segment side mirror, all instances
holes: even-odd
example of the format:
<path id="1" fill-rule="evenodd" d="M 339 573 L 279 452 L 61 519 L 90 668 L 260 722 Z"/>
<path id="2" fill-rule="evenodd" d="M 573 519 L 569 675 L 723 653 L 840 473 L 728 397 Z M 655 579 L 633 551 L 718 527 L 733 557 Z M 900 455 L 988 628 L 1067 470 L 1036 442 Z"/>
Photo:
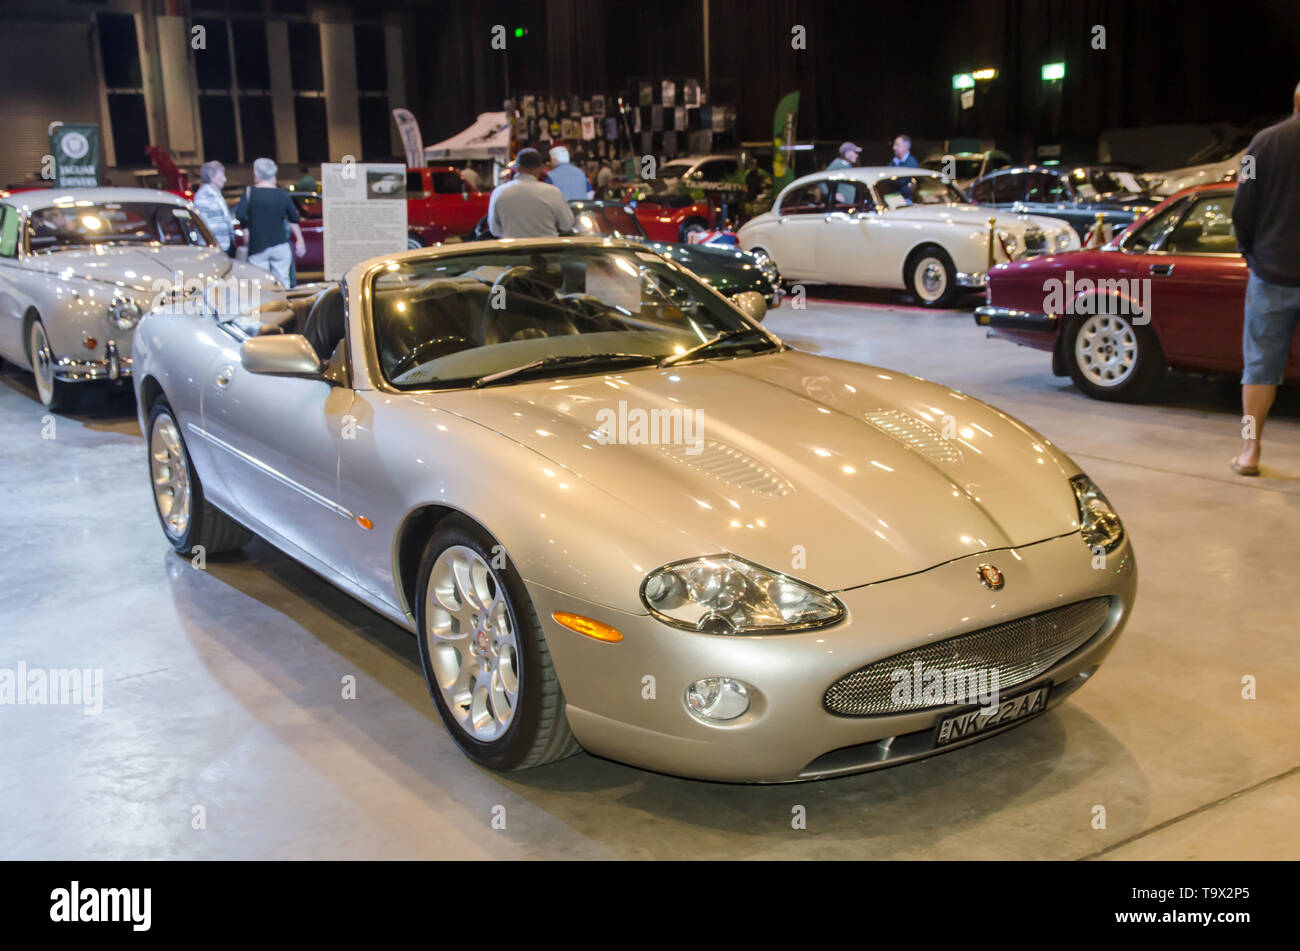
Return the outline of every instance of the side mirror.
<path id="1" fill-rule="evenodd" d="M 747 316 L 755 322 L 761 322 L 767 311 L 767 301 L 761 293 L 754 291 L 745 291 L 735 295 L 731 300 L 733 304 Z"/>
<path id="2" fill-rule="evenodd" d="M 241 365 L 250 373 L 285 376 L 320 376 L 322 372 L 321 361 L 305 336 L 298 334 L 271 334 L 251 338 L 243 342 L 241 349 Z"/>

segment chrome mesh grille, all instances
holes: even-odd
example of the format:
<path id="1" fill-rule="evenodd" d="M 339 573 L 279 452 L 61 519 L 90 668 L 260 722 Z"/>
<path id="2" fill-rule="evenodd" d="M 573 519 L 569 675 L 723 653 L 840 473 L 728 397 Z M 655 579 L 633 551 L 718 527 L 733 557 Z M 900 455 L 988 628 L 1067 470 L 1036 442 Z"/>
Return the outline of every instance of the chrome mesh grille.
<path id="1" fill-rule="evenodd" d="M 1110 598 L 1099 597 L 954 637 L 896 654 L 853 672 L 832 684 L 825 693 L 824 705 L 830 712 L 848 716 L 886 715 L 976 702 L 976 683 L 991 684 L 995 670 L 1000 694 L 1037 676 L 1082 646 L 1100 630 L 1109 612 Z M 935 682 L 944 693 L 940 703 L 922 687 Z M 904 680 L 909 690 L 895 690 Z"/>
<path id="2" fill-rule="evenodd" d="M 944 464 L 956 464 L 962 462 L 962 454 L 951 441 L 923 422 L 905 413 L 890 409 L 877 409 L 864 414 L 864 419 L 874 427 L 925 456 Z"/>
<path id="3" fill-rule="evenodd" d="M 1040 229 L 1031 225 L 1025 232 L 1025 252 L 1026 256 L 1033 256 L 1042 254 L 1047 250 L 1045 233 Z"/>
<path id="4" fill-rule="evenodd" d="M 661 444 L 658 448 L 660 452 L 677 462 L 735 487 L 746 489 L 760 495 L 787 496 L 794 492 L 794 486 L 775 471 L 736 448 L 712 439 L 703 439 L 700 452 L 687 452 L 695 447 L 682 444 Z"/>

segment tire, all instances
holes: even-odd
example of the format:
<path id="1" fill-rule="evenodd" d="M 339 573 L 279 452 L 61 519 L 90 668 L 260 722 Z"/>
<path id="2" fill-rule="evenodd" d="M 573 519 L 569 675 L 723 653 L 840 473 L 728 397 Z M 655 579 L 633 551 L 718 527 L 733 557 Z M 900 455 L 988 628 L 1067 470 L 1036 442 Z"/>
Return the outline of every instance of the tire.
<path id="1" fill-rule="evenodd" d="M 943 249 L 933 245 L 926 245 L 917 249 L 909 256 L 905 268 L 907 284 L 914 297 L 925 307 L 942 308 L 949 306 L 957 292 L 956 270 L 950 257 Z"/>
<path id="2" fill-rule="evenodd" d="M 474 524 L 456 515 L 442 522 L 426 545 L 421 562 L 416 601 L 420 655 L 427 686 L 442 721 L 460 748 L 475 763 L 496 771 L 523 770 L 562 759 L 581 751 L 565 717 L 565 703 L 538 617 L 517 571 L 507 559 L 501 568 L 500 547 Z"/>
<path id="3" fill-rule="evenodd" d="M 1128 402 L 1141 400 L 1156 389 L 1167 371 L 1167 363 L 1158 338 L 1149 325 L 1134 326 L 1128 316 L 1104 314 L 1072 316 L 1063 331 L 1062 354 L 1069 374 L 1077 386 L 1088 396 L 1098 400 Z"/>
<path id="4" fill-rule="evenodd" d="M 155 508 L 168 541 L 177 553 L 187 556 L 195 554 L 195 547 L 201 547 L 205 557 L 238 550 L 251 540 L 253 534 L 209 503 L 204 496 L 201 483 L 190 458 L 173 411 L 165 399 L 160 397 L 151 407 L 146 438 L 148 448 L 151 483 L 154 488 Z"/>
<path id="5" fill-rule="evenodd" d="M 692 218 L 684 222 L 679 231 L 679 242 L 684 244 L 689 243 L 689 235 L 707 230 L 707 223 L 701 219 L 697 218 Z"/>
<path id="6" fill-rule="evenodd" d="M 29 358 L 33 369 L 38 397 L 45 408 L 55 413 L 66 413 L 74 409 L 79 400 L 80 385 L 56 379 L 54 375 L 54 358 L 43 323 L 38 318 L 29 326 L 27 343 Z"/>
<path id="7" fill-rule="evenodd" d="M 407 243 L 407 250 L 416 250 L 424 248 L 425 246 L 418 236 L 408 234 Z"/>

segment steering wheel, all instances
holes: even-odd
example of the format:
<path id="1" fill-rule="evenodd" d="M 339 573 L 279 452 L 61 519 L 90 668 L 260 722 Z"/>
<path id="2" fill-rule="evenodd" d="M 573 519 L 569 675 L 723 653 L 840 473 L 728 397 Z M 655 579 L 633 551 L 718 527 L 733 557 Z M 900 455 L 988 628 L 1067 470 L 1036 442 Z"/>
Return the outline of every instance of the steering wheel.
<path id="1" fill-rule="evenodd" d="M 390 378 L 395 378 L 412 368 L 421 364 L 434 357 L 443 355 L 473 346 L 469 340 L 460 336 L 444 336 L 421 342 L 401 357 L 389 371 Z M 431 353 L 436 350 L 440 352 Z"/>
<path id="2" fill-rule="evenodd" d="M 539 278 L 536 269 L 531 265 L 516 265 L 506 269 L 494 280 L 489 290 L 475 330 L 475 338 L 481 347 L 495 341 L 489 341 L 487 335 L 488 329 L 499 319 L 501 312 L 492 306 L 498 294 L 498 288 L 506 289 L 508 285 L 518 283 L 520 291 L 545 303 L 554 299 L 554 289 Z M 578 333 L 577 328 L 566 318 L 571 333 Z M 524 339 L 518 333 L 509 339 Z M 541 336 L 549 336 L 543 332 Z"/>

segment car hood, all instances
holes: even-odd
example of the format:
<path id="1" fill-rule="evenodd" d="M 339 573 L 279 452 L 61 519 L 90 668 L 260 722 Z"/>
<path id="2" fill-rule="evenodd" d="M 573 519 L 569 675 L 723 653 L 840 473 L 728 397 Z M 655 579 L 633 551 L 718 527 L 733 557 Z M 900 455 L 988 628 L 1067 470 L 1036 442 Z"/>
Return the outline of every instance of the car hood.
<path id="1" fill-rule="evenodd" d="M 106 247 L 62 250 L 36 255 L 29 259 L 32 267 L 58 276 L 62 279 L 77 279 L 109 283 L 147 295 L 153 295 L 164 289 L 157 282 L 175 283 L 196 279 L 204 282 L 226 277 L 234 264 L 227 254 L 219 249 L 182 246 L 147 245 L 136 247 Z"/>
<path id="2" fill-rule="evenodd" d="M 707 281 L 723 294 L 729 294 L 742 290 L 758 289 L 765 294 L 770 293 L 770 288 L 750 253 L 739 248 L 712 247 L 701 244 L 693 244 L 658 242 L 646 239 L 646 244 L 654 250 L 669 257 Z"/>
<path id="3" fill-rule="evenodd" d="M 907 375 L 792 351 L 738 359 L 415 396 L 416 402 L 461 415 L 514 440 L 683 536 L 682 557 L 727 551 L 834 591 L 905 575 L 981 551 L 1020 546 L 1076 530 L 1078 509 L 1067 479 L 1078 471 L 1070 460 L 1028 428 L 974 398 Z M 655 444 L 637 439 L 636 412 L 688 410 L 699 412 L 684 441 Z M 629 438 L 605 445 L 595 435 L 602 423 L 620 419 L 611 429 Z M 953 439 L 942 438 L 947 421 Z"/>

